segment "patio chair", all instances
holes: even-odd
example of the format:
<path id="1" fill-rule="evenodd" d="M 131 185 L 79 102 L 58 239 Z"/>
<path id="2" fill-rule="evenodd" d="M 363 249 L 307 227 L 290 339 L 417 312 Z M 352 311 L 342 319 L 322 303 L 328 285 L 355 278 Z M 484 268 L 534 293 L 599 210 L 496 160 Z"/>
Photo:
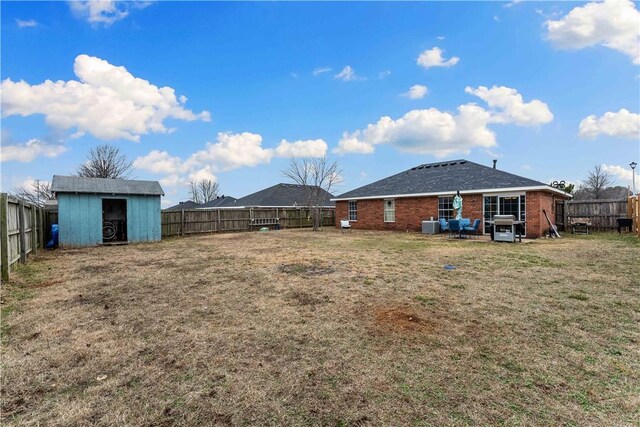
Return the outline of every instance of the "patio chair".
<path id="1" fill-rule="evenodd" d="M 440 218 L 439 221 L 440 233 L 444 233 L 449 231 L 449 225 L 448 223 L 444 218 Z M 444 238 L 444 234 L 442 237 Z"/>
<path id="2" fill-rule="evenodd" d="M 341 227 L 340 227 L 342 232 L 344 232 L 346 230 L 351 231 L 351 226 L 349 220 L 341 220 L 340 223 Z"/>
<path id="3" fill-rule="evenodd" d="M 481 220 L 479 219 L 475 219 L 473 223 L 473 225 L 468 225 L 463 228 L 463 230 L 467 235 L 471 235 L 471 236 L 475 235 L 477 236 L 481 222 Z"/>
<path id="4" fill-rule="evenodd" d="M 461 234 L 460 221 L 458 220 L 450 220 L 448 224 L 449 228 L 449 237 L 454 236 L 455 238 L 456 234 Z"/>

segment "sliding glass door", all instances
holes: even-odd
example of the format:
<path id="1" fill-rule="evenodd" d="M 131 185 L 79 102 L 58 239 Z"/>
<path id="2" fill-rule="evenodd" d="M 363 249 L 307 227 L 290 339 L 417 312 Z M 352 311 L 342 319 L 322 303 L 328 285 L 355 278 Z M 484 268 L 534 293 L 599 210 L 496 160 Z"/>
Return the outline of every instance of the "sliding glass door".
<path id="1" fill-rule="evenodd" d="M 491 225 L 487 224 L 487 221 L 493 220 L 494 215 L 514 215 L 517 220 L 526 221 L 526 195 L 499 195 L 495 196 L 484 196 L 484 217 L 485 221 L 484 228 L 485 233 L 491 233 Z"/>

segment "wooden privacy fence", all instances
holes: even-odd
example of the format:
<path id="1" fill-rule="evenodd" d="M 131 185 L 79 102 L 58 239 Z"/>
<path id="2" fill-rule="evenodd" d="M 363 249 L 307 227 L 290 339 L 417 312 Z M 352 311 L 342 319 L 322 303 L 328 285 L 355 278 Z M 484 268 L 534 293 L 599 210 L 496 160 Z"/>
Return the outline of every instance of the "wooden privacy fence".
<path id="1" fill-rule="evenodd" d="M 586 218 L 590 220 L 592 230 L 601 231 L 612 231 L 617 229 L 617 219 L 622 218 L 628 218 L 627 205 L 627 199 L 603 199 L 599 200 L 573 200 L 564 202 L 564 219 L 563 223 L 566 230 L 570 229 L 571 218 Z"/>
<path id="2" fill-rule="evenodd" d="M 43 225 L 44 215 L 43 209 L 32 204 L 0 192 L 0 264 L 2 280 L 5 281 L 9 279 L 11 268 L 16 262 L 26 263 L 30 254 L 36 254 L 38 250 L 44 247 L 44 229 Z"/>
<path id="3" fill-rule="evenodd" d="M 313 226 L 309 209 L 299 208 L 241 208 L 239 209 L 223 209 L 207 210 L 203 209 L 174 211 L 164 211 L 161 216 L 162 232 L 162 237 L 202 233 L 245 231 L 257 230 L 262 227 L 273 227 L 278 225 L 282 228 L 300 228 Z M 335 226 L 335 209 L 323 209 L 322 226 Z"/>

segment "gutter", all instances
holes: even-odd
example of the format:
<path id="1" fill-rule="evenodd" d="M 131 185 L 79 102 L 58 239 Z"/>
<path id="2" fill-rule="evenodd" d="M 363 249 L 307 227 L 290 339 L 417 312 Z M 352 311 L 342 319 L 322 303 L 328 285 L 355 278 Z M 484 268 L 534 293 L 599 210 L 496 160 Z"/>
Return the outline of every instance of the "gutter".
<path id="1" fill-rule="evenodd" d="M 570 199 L 572 196 L 561 190 L 545 185 L 540 186 L 518 187 L 484 189 L 463 190 L 459 191 L 461 195 L 468 194 L 490 194 L 494 193 L 496 194 L 512 192 L 531 191 L 546 191 L 564 196 Z M 400 194 L 382 195 L 357 197 L 341 197 L 329 199 L 332 201 L 345 201 L 366 200 L 390 198 L 428 197 L 433 196 L 447 196 L 455 194 L 457 192 L 455 191 L 434 192 L 424 193 Z"/>

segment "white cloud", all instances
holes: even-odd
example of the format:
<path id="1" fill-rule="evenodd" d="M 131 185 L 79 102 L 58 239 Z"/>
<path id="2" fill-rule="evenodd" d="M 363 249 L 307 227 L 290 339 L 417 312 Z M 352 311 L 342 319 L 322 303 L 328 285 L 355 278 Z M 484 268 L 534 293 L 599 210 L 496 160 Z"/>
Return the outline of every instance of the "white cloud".
<path id="1" fill-rule="evenodd" d="M 445 60 L 442 55 L 444 51 L 437 47 L 432 47 L 434 48 L 423 51 L 419 56 L 416 63 L 426 69 L 433 67 L 450 67 L 455 65 L 459 62 L 460 58 L 456 57 L 455 56 Z"/>
<path id="2" fill-rule="evenodd" d="M 428 89 L 426 86 L 417 84 L 412 86 L 411 86 L 409 90 L 401 95 L 412 99 L 420 99 L 424 97 L 428 93 Z"/>
<path id="3" fill-rule="evenodd" d="M 490 107 L 501 110 L 493 115 L 492 122 L 501 123 L 513 123 L 524 126 L 532 126 L 549 123 L 553 120 L 553 116 L 546 103 L 536 99 L 529 102 L 524 102 L 523 97 L 514 89 L 502 86 L 494 86 L 490 89 L 481 85 L 478 88 L 466 87 L 465 92 L 483 99 Z"/>
<path id="4" fill-rule="evenodd" d="M 46 122 L 53 127 L 64 130 L 76 129 L 76 136 L 88 133 L 103 140 L 126 139 L 138 142 L 141 135 L 151 132 L 164 133 L 173 131 L 164 126 L 164 120 L 170 118 L 190 121 L 197 120 L 210 121 L 210 114 L 206 111 L 196 114 L 184 107 L 185 97 L 176 98 L 175 90 L 170 87 L 158 87 L 145 80 L 135 77 L 122 66 L 115 66 L 101 59 L 85 55 L 80 55 L 75 58 L 74 71 L 79 80 L 61 81 L 54 82 L 49 80 L 37 85 L 31 85 L 23 81 L 15 82 L 8 78 L 2 82 L 2 116 L 44 114 Z"/>
<path id="5" fill-rule="evenodd" d="M 438 41 L 439 39 L 440 41 L 445 40 L 446 37 L 444 36 L 438 36 L 436 37 Z"/>
<path id="6" fill-rule="evenodd" d="M 323 139 L 309 140 L 300 140 L 292 142 L 283 139 L 275 150 L 275 155 L 279 157 L 322 157 L 326 155 L 327 148 L 327 144 Z"/>
<path id="7" fill-rule="evenodd" d="M 390 70 L 386 70 L 378 73 L 378 78 L 382 80 L 391 75 L 391 71 Z"/>
<path id="8" fill-rule="evenodd" d="M 103 0 L 73 0 L 68 2 L 70 9 L 75 16 L 88 22 L 94 26 L 102 26 L 106 27 L 110 26 L 114 23 L 127 17 L 132 8 L 141 9 L 146 7 L 153 3 L 152 1 L 125 1 Z"/>
<path id="9" fill-rule="evenodd" d="M 62 144 L 53 144 L 42 141 L 35 138 L 28 140 L 25 144 L 5 145 L 3 143 L 0 153 L 0 162 L 14 161 L 21 162 L 30 162 L 37 157 L 42 156 L 50 158 L 54 158 L 67 151 L 67 147 Z"/>
<path id="10" fill-rule="evenodd" d="M 313 76 L 318 76 L 318 75 L 332 71 L 332 68 L 330 67 L 317 67 L 319 68 L 315 68 L 312 72 Z"/>
<path id="11" fill-rule="evenodd" d="M 403 116 L 395 120 L 387 116 L 381 117 L 375 124 L 370 124 L 364 129 L 350 133 L 345 132 L 337 147 L 333 151 L 338 154 L 353 153 L 373 153 L 376 145 L 386 144 L 394 146 L 401 151 L 443 157 L 455 153 L 467 154 L 474 148 L 483 148 L 487 150 L 497 146 L 495 133 L 488 128 L 488 124 L 501 124 L 532 125 L 548 123 L 554 117 L 543 102 L 536 100 L 526 104 L 515 89 L 496 87 L 489 89 L 480 87 L 476 89 L 467 88 L 467 92 L 479 96 L 488 103 L 492 110 L 487 110 L 473 103 L 459 105 L 457 113 L 444 112 L 434 108 L 410 111 Z"/>
<path id="12" fill-rule="evenodd" d="M 298 73 L 292 72 L 291 71 L 290 76 L 293 78 L 297 78 L 299 77 Z"/>
<path id="13" fill-rule="evenodd" d="M 579 136 L 585 138 L 595 138 L 599 135 L 604 135 L 635 139 L 640 139 L 640 114 L 633 113 L 623 108 L 616 112 L 607 112 L 599 117 L 591 115 L 582 120 L 579 125 Z"/>
<path id="14" fill-rule="evenodd" d="M 133 163 L 133 167 L 153 173 L 160 174 L 174 174 L 182 171 L 182 160 L 178 157 L 174 157 L 165 151 L 153 150 L 145 156 L 136 158 Z"/>
<path id="15" fill-rule="evenodd" d="M 173 156 L 166 151 L 153 150 L 147 154 L 136 158 L 133 164 L 135 168 L 156 174 L 165 176 L 160 181 L 162 185 L 167 187 L 185 185 L 191 180 L 208 179 L 216 180 L 215 173 L 228 171 L 243 167 L 252 167 L 268 163 L 275 157 L 285 158 L 294 157 L 320 157 L 326 155 L 327 145 L 323 139 L 307 140 L 301 140 L 290 142 L 284 139 L 274 148 L 263 148 L 262 143 L 262 135 L 248 132 L 238 133 L 222 132 L 217 135 L 216 143 L 207 143 L 204 149 L 195 152 L 185 158 Z"/>
<path id="16" fill-rule="evenodd" d="M 504 5 L 503 7 L 507 7 L 508 8 L 513 6 L 523 1 L 524 0 L 512 0 L 512 1 Z"/>
<path id="17" fill-rule="evenodd" d="M 494 21 L 499 22 L 500 22 L 500 18 L 496 15 L 493 16 Z"/>
<path id="18" fill-rule="evenodd" d="M 215 171 L 226 171 L 242 167 L 252 167 L 270 162 L 273 156 L 273 150 L 262 148 L 262 135 L 246 132 L 234 134 L 229 132 L 220 132 L 217 136 L 217 143 L 207 143 L 205 149 L 193 153 L 187 161 L 187 166 L 196 165 L 214 165 Z"/>
<path id="19" fill-rule="evenodd" d="M 355 71 L 351 66 L 347 65 L 337 74 L 334 75 L 334 79 L 336 79 L 344 81 L 349 81 L 362 80 L 363 78 L 357 75 L 356 75 Z"/>
<path id="20" fill-rule="evenodd" d="M 601 45 L 622 52 L 631 58 L 634 64 L 640 64 L 640 13 L 633 2 L 629 0 L 606 0 L 602 2 L 593 2 L 573 9 L 565 16 L 558 20 L 549 20 L 545 22 L 548 39 L 560 49 L 580 49 L 597 45 Z"/>
<path id="21" fill-rule="evenodd" d="M 23 20 L 16 18 L 15 21 L 18 27 L 21 28 L 31 28 L 36 27 L 38 26 L 38 22 L 33 19 L 25 20 Z"/>
<path id="22" fill-rule="evenodd" d="M 603 164 L 602 169 L 606 172 L 611 174 L 618 178 L 621 181 L 628 185 L 632 185 L 633 173 L 630 167 L 626 167 L 615 165 L 611 165 Z M 635 174 L 636 178 L 636 191 L 640 190 L 640 174 L 637 169 Z"/>
<path id="23" fill-rule="evenodd" d="M 525 170 L 529 171 L 533 169 L 532 168 L 531 166 L 527 164 L 523 164 L 522 166 L 521 164 L 521 168 L 524 170 Z"/>

